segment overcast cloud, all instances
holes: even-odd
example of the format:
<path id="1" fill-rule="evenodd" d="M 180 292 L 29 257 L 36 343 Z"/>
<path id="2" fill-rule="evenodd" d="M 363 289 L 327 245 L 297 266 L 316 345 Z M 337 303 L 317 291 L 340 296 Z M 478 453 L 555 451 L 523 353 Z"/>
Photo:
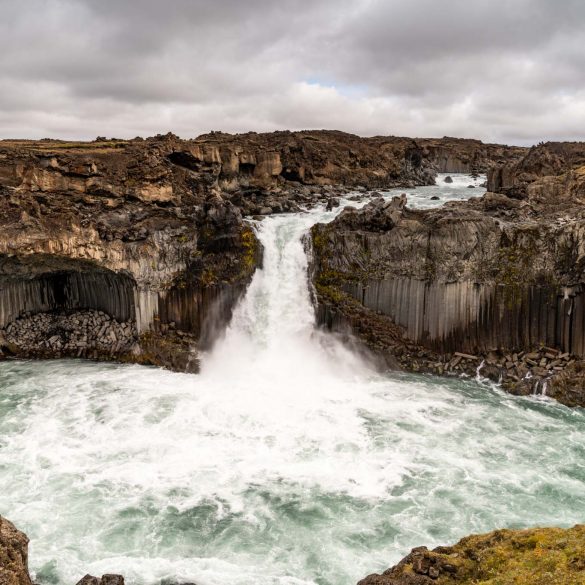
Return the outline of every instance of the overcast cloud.
<path id="1" fill-rule="evenodd" d="M 577 0 L 0 0 L 0 137 L 92 138 L 97 135 L 128 137 L 171 131 L 187 138 L 212 130 L 235 132 L 317 128 L 339 129 L 363 135 L 461 136 L 508 143 L 529 144 L 543 140 L 585 139 L 585 1 Z"/>

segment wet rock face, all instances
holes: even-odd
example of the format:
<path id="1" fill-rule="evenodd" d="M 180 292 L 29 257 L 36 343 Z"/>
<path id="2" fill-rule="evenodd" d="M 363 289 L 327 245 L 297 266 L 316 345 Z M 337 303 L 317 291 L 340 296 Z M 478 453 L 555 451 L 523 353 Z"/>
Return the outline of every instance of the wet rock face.
<path id="1" fill-rule="evenodd" d="M 585 526 L 579 525 L 569 529 L 545 528 L 522 530 L 498 530 L 487 534 L 468 536 L 453 546 L 442 546 L 429 551 L 425 546 L 416 548 L 396 565 L 381 574 L 373 574 L 360 581 L 358 585 L 470 585 L 478 583 L 497 583 L 501 585 L 543 585 L 551 583 L 574 584 L 585 582 L 585 564 L 582 560 L 585 552 Z"/>
<path id="2" fill-rule="evenodd" d="M 312 228 L 314 275 L 320 320 L 328 325 L 345 320 L 331 315 L 336 312 L 355 323 L 356 303 L 378 317 L 379 326 L 370 330 L 377 331 L 392 324 L 392 333 L 397 326 L 403 333 L 403 343 L 384 341 L 387 336 L 368 337 L 368 344 L 377 351 L 392 353 L 406 369 L 441 373 L 455 371 L 462 365 L 467 374 L 472 366 L 455 359 L 457 352 L 472 355 L 477 365 L 492 352 L 499 353 L 497 369 L 510 392 L 527 393 L 543 388 L 541 381 L 548 380 L 547 388 L 567 404 L 585 404 L 582 381 L 570 387 L 565 373 L 562 392 L 556 382 L 568 361 L 540 355 L 540 351 L 585 359 L 585 212 L 582 203 L 585 196 L 585 167 L 579 166 L 585 158 L 585 147 L 579 156 L 572 147 L 570 161 L 553 177 L 540 177 L 526 187 L 523 201 L 503 193 L 487 193 L 482 199 L 451 203 L 435 210 L 411 210 L 397 198 L 390 203 L 375 199 L 360 210 L 345 210 L 333 223 Z M 528 161 L 518 163 L 518 167 L 535 166 L 535 157 L 545 161 L 538 168 L 549 169 L 558 158 L 557 148 L 551 153 L 541 146 L 527 154 Z M 535 352 L 539 353 L 538 363 L 526 363 L 519 369 L 508 356 Z"/>
<path id="3" fill-rule="evenodd" d="M 0 516 L 0 585 L 32 585 L 28 569 L 28 538 L 11 523 L 7 519 Z"/>
<path id="4" fill-rule="evenodd" d="M 87 574 L 79 581 L 78 581 L 77 585 L 124 585 L 125 581 L 123 575 L 113 574 L 106 574 L 99 578 L 95 577 L 91 575 Z"/>

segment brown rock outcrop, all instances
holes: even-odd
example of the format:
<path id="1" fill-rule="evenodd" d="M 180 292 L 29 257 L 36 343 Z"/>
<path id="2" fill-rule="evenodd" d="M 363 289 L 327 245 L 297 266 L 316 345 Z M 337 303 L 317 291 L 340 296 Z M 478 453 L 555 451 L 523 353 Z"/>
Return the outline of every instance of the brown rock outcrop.
<path id="1" fill-rule="evenodd" d="M 217 151 L 222 162 L 219 183 L 221 187 L 228 191 L 246 187 L 272 188 L 282 184 L 286 181 L 306 185 L 329 185 L 374 188 L 401 186 L 433 183 L 435 170 L 425 156 L 417 141 L 408 138 L 386 137 L 365 138 L 337 131 L 312 131 L 292 132 L 284 131 L 264 134 L 252 133 L 234 135 L 217 132 L 201 136 L 195 142 Z"/>
<path id="2" fill-rule="evenodd" d="M 222 198 L 216 186 L 220 165 L 214 154 L 170 136 L 150 140 L 110 144 L 0 143 L 0 347 L 2 353 L 17 356 L 77 355 L 164 365 L 189 364 L 189 370 L 196 370 L 198 346 L 209 341 L 208 330 L 219 328 L 229 320 L 234 304 L 245 289 L 261 256 L 252 230 L 243 223 L 240 210 Z M 132 339 L 124 335 L 110 340 L 99 335 L 100 327 L 91 329 L 80 340 L 69 334 L 68 327 L 52 325 L 51 346 L 29 344 L 41 331 L 20 343 L 7 330 L 11 324 L 39 313 L 63 314 L 70 323 L 80 311 L 99 311 L 135 332 Z M 173 337 L 173 353 L 165 348 Z M 183 360 L 176 357 L 177 348 L 186 356 Z"/>
<path id="3" fill-rule="evenodd" d="M 28 545 L 29 541 L 25 534 L 21 532 L 7 519 L 0 516 L 0 585 L 32 585 L 28 569 Z"/>

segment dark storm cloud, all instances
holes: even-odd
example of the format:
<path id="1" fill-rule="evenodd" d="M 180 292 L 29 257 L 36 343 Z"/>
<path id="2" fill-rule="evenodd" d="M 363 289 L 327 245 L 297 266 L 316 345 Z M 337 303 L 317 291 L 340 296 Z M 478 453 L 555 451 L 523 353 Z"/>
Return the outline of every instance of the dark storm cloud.
<path id="1" fill-rule="evenodd" d="M 90 137 L 100 134 L 123 136 L 171 131 L 187 137 L 212 129 L 232 131 L 333 127 L 362 134 L 458 135 L 510 142 L 533 142 L 542 139 L 585 138 L 585 3 L 574 0 L 213 0 L 26 0 L 0 0 L 0 136 L 47 136 Z"/>

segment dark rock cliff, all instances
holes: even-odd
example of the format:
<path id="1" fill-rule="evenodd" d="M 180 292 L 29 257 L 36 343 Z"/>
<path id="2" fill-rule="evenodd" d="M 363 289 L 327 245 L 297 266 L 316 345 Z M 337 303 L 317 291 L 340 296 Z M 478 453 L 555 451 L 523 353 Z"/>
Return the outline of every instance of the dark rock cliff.
<path id="1" fill-rule="evenodd" d="M 197 370 L 197 349 L 211 340 L 209 333 L 230 320 L 232 308 L 246 287 L 260 259 L 260 249 L 252 230 L 243 223 L 240 210 L 222 198 L 216 184 L 219 170 L 202 158 L 188 168 L 178 162 L 193 158 L 193 147 L 171 136 L 145 141 L 137 141 L 119 146 L 115 143 L 70 145 L 61 143 L 5 144 L 0 149 L 0 344 L 4 355 L 49 357 L 70 355 L 163 365 L 182 370 Z"/>
<path id="2" fill-rule="evenodd" d="M 585 396 L 579 362 L 585 357 L 585 207 L 585 167 L 583 163 L 585 145 L 552 145 L 533 147 L 522 160 L 490 171 L 490 187 L 504 191 L 461 203 L 450 203 L 439 209 L 417 211 L 407 208 L 405 199 L 375 200 L 359 211 L 345 210 L 333 223 L 313 228 L 314 272 L 319 320 L 332 328 L 349 326 L 375 350 L 387 356 L 389 362 L 409 369 L 435 371 L 474 371 L 485 358 L 484 374 L 503 381 L 510 391 L 529 394 L 545 383 L 549 394 L 568 404 L 585 404 Z M 571 385 L 567 372 L 575 370 Z"/>
<path id="3" fill-rule="evenodd" d="M 526 153 L 526 149 L 522 147 L 507 146 L 495 144 L 486 144 L 478 140 L 446 137 L 440 139 L 424 139 L 420 141 L 425 157 L 429 159 L 439 173 L 486 173 L 492 168 L 519 159 Z"/>

